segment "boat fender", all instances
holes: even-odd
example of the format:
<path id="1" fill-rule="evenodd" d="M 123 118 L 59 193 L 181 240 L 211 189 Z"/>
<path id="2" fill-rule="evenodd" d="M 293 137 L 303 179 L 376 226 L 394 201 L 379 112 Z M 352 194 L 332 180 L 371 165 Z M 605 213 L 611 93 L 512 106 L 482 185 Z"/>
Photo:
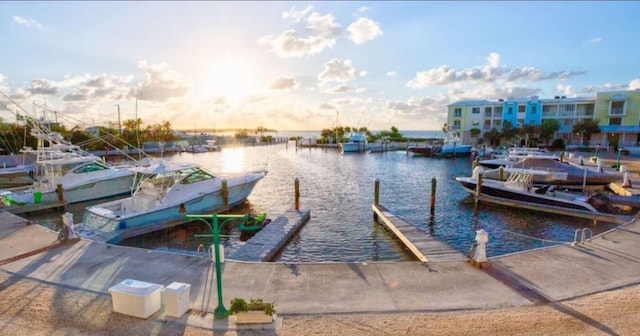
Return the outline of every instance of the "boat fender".
<path id="1" fill-rule="evenodd" d="M 485 170 L 482 166 L 477 166 L 477 167 L 473 169 L 472 175 L 472 179 L 473 178 L 477 179 L 479 175 L 480 174 L 484 174 Z"/>

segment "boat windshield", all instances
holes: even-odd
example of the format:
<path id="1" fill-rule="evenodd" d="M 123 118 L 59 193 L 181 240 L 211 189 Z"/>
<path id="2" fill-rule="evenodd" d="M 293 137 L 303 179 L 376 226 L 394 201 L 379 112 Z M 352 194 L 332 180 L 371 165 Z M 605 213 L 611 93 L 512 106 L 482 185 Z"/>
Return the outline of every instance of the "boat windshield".
<path id="1" fill-rule="evenodd" d="M 183 184 L 188 184 L 215 178 L 215 176 L 210 173 L 207 172 L 200 169 L 193 169 L 196 171 L 194 171 L 188 176 L 183 179 L 180 183 Z"/>

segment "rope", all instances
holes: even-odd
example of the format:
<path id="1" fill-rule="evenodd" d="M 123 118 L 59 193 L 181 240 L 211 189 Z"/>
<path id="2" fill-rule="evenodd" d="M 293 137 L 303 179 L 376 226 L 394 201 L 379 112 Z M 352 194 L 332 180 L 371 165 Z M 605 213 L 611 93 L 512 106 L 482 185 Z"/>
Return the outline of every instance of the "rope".
<path id="1" fill-rule="evenodd" d="M 529 239 L 536 240 L 542 242 L 554 244 L 563 244 L 570 243 L 570 241 L 561 241 L 546 239 L 531 236 L 511 231 L 505 229 L 499 228 L 493 225 L 478 221 L 478 223 L 485 227 L 487 227 L 491 228 L 495 231 L 498 231 L 507 233 Z"/>

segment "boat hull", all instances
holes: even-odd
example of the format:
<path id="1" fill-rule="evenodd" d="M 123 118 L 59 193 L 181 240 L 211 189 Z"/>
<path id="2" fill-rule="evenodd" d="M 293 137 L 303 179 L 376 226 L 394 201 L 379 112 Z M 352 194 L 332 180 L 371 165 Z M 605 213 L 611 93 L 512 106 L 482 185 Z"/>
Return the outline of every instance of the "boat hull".
<path id="1" fill-rule="evenodd" d="M 184 215 L 188 214 L 215 213 L 226 210 L 243 202 L 247 199 L 262 176 L 244 183 L 228 187 L 228 205 L 224 204 L 221 190 L 219 189 L 206 194 L 201 194 L 194 198 L 169 204 L 160 204 L 148 210 L 119 213 L 109 210 L 115 206 L 125 207 L 131 203 L 131 197 L 86 208 L 80 232 L 97 230 L 104 232 L 110 232 L 121 239 L 138 234 L 155 231 L 177 223 L 185 222 Z"/>

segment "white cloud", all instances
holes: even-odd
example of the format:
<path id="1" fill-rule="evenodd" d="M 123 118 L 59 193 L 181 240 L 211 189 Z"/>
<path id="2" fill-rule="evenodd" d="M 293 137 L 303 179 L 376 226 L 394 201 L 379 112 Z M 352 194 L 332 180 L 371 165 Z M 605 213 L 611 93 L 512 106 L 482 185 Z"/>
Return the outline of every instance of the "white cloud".
<path id="1" fill-rule="evenodd" d="M 44 95 L 54 95 L 58 93 L 59 88 L 59 84 L 53 81 L 46 79 L 36 79 L 31 81 L 30 88 L 29 86 L 28 91 L 33 95 L 41 94 Z"/>
<path id="2" fill-rule="evenodd" d="M 319 105 L 318 108 L 324 110 L 335 110 L 335 106 L 325 102 Z"/>
<path id="3" fill-rule="evenodd" d="M 360 17 L 347 28 L 350 34 L 349 37 L 354 43 L 358 44 L 362 44 L 368 41 L 370 41 L 382 35 L 383 33 L 380 27 L 379 23 L 375 22 L 368 18 Z"/>
<path id="4" fill-rule="evenodd" d="M 603 38 L 601 37 L 595 37 L 590 39 L 584 42 L 587 44 L 594 44 L 602 42 Z"/>
<path id="5" fill-rule="evenodd" d="M 359 77 L 363 77 L 367 76 L 368 72 L 365 70 L 361 70 L 359 73 Z"/>
<path id="6" fill-rule="evenodd" d="M 571 85 L 564 85 L 559 83 L 556 87 L 556 91 L 560 92 L 562 95 L 569 96 L 573 94 L 573 89 Z"/>
<path id="7" fill-rule="evenodd" d="M 493 82 L 502 81 L 507 82 L 522 81 L 537 81 L 555 79 L 567 79 L 579 75 L 586 74 L 586 71 L 562 71 L 546 73 L 539 69 L 532 67 L 526 67 L 510 69 L 500 65 L 501 59 L 499 54 L 493 52 L 488 56 L 486 65 L 461 70 L 457 70 L 446 65 L 424 71 L 418 72 L 415 78 L 407 83 L 407 86 L 414 89 L 419 89 L 431 86 L 448 85 L 464 82 Z"/>
<path id="8" fill-rule="evenodd" d="M 287 90 L 295 88 L 299 87 L 299 83 L 295 81 L 295 79 L 291 77 L 286 76 L 282 76 L 277 78 L 270 84 L 269 89 L 274 90 Z"/>
<path id="9" fill-rule="evenodd" d="M 322 51 L 326 48 L 332 48 L 336 42 L 334 38 L 327 38 L 320 36 L 312 36 L 305 38 L 299 38 L 295 30 L 288 30 L 279 35 L 269 35 L 258 39 L 258 43 L 262 45 L 267 45 L 271 47 L 271 51 L 275 52 L 279 57 L 298 57 L 320 53 Z"/>
<path id="10" fill-rule="evenodd" d="M 395 77 L 397 76 L 397 72 L 395 71 L 388 71 L 386 75 L 389 77 Z"/>
<path id="11" fill-rule="evenodd" d="M 594 93 L 602 91 L 623 90 L 627 89 L 630 86 L 623 84 L 615 84 L 608 83 L 598 86 L 590 85 L 580 90 L 580 93 Z"/>
<path id="12" fill-rule="evenodd" d="M 316 12 L 314 12 L 307 18 L 307 22 L 306 29 L 310 31 L 318 34 L 324 36 L 330 37 L 334 37 L 339 36 L 342 30 L 340 24 L 336 23 L 334 18 L 331 14 L 327 14 L 323 16 Z"/>
<path id="13" fill-rule="evenodd" d="M 640 78 L 638 78 L 630 81 L 629 85 L 629 89 L 632 90 L 640 89 Z"/>
<path id="14" fill-rule="evenodd" d="M 23 18 L 19 16 L 14 15 L 12 18 L 15 22 L 28 28 L 34 27 L 35 28 L 39 30 L 42 30 L 43 28 L 42 24 L 35 20 L 31 20 Z"/>
<path id="15" fill-rule="evenodd" d="M 308 14 L 314 7 L 313 6 L 309 6 L 302 10 L 296 10 L 296 6 L 294 6 L 288 11 L 283 13 L 282 16 L 283 19 L 290 19 L 294 22 L 300 22 L 302 18 Z"/>
<path id="16" fill-rule="evenodd" d="M 130 95 L 142 100 L 161 102 L 177 97 L 181 97 L 187 94 L 190 88 L 187 84 L 183 82 L 178 74 L 169 70 L 166 64 L 149 65 L 146 61 L 140 61 L 138 68 L 146 71 L 146 78 L 144 82 L 138 84 L 130 90 Z"/>
<path id="17" fill-rule="evenodd" d="M 328 82 L 332 81 L 341 82 L 347 82 L 355 78 L 356 69 L 352 65 L 350 60 L 346 60 L 343 62 L 336 58 L 324 63 L 324 70 L 318 75 L 318 79 L 322 82 Z"/>
<path id="18" fill-rule="evenodd" d="M 366 91 L 366 88 L 358 88 L 351 86 L 342 84 L 328 89 L 323 92 L 335 94 L 350 92 L 358 93 L 362 93 Z"/>

